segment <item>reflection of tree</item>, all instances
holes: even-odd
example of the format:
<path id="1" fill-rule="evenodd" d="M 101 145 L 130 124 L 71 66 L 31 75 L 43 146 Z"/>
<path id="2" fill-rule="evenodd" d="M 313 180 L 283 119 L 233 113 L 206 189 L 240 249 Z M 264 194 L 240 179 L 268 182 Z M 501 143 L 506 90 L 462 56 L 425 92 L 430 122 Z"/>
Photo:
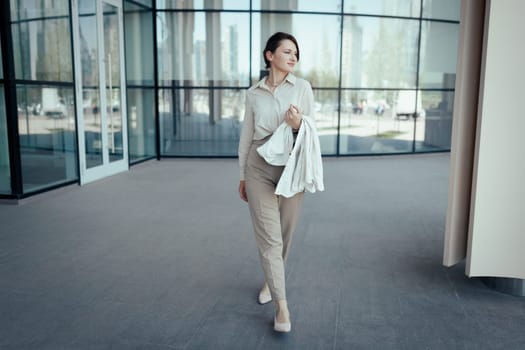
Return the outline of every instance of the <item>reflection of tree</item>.
<path id="1" fill-rule="evenodd" d="M 58 19 L 54 20 L 33 21 L 30 25 L 37 26 L 38 30 L 37 35 L 37 52 L 31 52 L 32 55 L 36 55 L 35 79 L 47 81 L 72 81 L 72 61 L 69 25 L 68 19 Z"/>
<path id="2" fill-rule="evenodd" d="M 386 21 L 380 20 L 379 33 L 375 40 L 368 58 L 366 62 L 367 82 L 367 86 L 382 87 L 398 87 L 401 82 L 406 82 L 405 72 L 402 68 L 407 65 L 406 55 L 407 55 L 405 42 L 404 41 L 405 35 L 403 29 L 399 26 L 393 26 L 390 20 L 387 28 Z"/>
<path id="3" fill-rule="evenodd" d="M 339 78 L 337 70 L 333 66 L 332 51 L 330 45 L 330 40 L 326 28 L 323 32 L 323 38 L 320 51 L 321 53 L 321 64 L 315 64 L 315 67 L 309 71 L 304 73 L 298 72 L 298 75 L 302 76 L 311 83 L 312 87 L 336 87 L 339 83 Z M 316 102 L 323 104 L 330 103 L 334 103 L 334 95 L 333 91 L 327 90 L 320 90 L 316 92 Z M 311 59 L 308 56 L 307 59 Z"/>
<path id="4" fill-rule="evenodd" d="M 80 49 L 81 53 L 80 55 L 82 71 L 82 80 L 83 86 L 98 86 L 98 68 L 96 59 L 97 55 L 96 49 L 90 50 L 89 44 L 83 34 L 82 29 L 85 27 L 81 25 L 80 28 L 80 37 L 81 47 Z M 88 23 L 95 23 L 94 18 Z"/>
<path id="5" fill-rule="evenodd" d="M 337 86 L 339 79 L 335 71 L 332 70 L 327 67 L 323 67 L 321 68 L 317 67 L 304 74 L 299 71 L 297 73 L 298 76 L 303 76 L 306 80 L 310 82 L 313 87 L 326 86 Z M 316 94 L 316 101 L 322 104 L 334 102 L 334 94 L 332 90 L 318 90 Z"/>
<path id="6" fill-rule="evenodd" d="M 113 7 L 110 8 L 105 5 L 104 10 L 104 47 L 106 56 L 104 60 L 111 60 L 106 62 L 106 84 L 109 85 L 109 74 L 111 71 L 111 83 L 114 87 L 120 85 L 120 64 L 119 35 L 118 16 L 117 9 Z"/>

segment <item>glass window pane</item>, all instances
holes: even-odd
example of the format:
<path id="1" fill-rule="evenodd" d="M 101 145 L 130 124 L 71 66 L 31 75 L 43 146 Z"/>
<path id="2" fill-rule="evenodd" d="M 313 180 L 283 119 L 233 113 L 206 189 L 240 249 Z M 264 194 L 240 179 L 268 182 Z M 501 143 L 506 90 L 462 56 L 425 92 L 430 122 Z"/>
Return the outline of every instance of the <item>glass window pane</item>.
<path id="1" fill-rule="evenodd" d="M 156 155 L 155 144 L 155 110 L 154 106 L 155 98 L 155 93 L 153 89 L 143 89 L 127 88 L 128 117 L 129 156 L 131 162 L 136 161 Z"/>
<path id="2" fill-rule="evenodd" d="M 0 85 L 0 193 L 7 194 L 11 193 L 11 186 L 9 154 L 9 148 L 7 136 L 6 114 L 5 107 L 5 102 L 4 89 L 2 85 Z"/>
<path id="3" fill-rule="evenodd" d="M 162 85 L 171 86 L 249 86 L 249 14 L 212 12 L 208 13 L 181 13 L 167 12 L 158 14 L 159 69 L 159 80 Z"/>
<path id="4" fill-rule="evenodd" d="M 322 155 L 333 155 L 337 154 L 337 134 L 338 112 L 338 90 L 318 90 L 314 89 L 315 113 L 314 114 L 320 142 Z"/>
<path id="5" fill-rule="evenodd" d="M 69 16 L 69 0 L 55 0 L 51 1 L 33 0 L 11 0 L 11 21 L 35 18 L 43 18 L 53 16 Z"/>
<path id="6" fill-rule="evenodd" d="M 38 20 L 12 24 L 14 58 L 16 79 L 32 80 L 72 82 L 72 61 L 69 19 L 64 19 L 42 20 Z"/>
<path id="7" fill-rule="evenodd" d="M 340 34 L 340 16 L 328 15 L 293 14 L 258 13 L 253 15 L 252 52 L 252 81 L 258 81 L 265 70 L 265 66 L 262 52 L 268 38 L 277 31 L 281 31 L 293 34 L 299 42 L 300 59 L 295 69 L 295 74 L 309 81 L 313 87 L 338 87 L 339 83 Z"/>
<path id="8" fill-rule="evenodd" d="M 453 20 L 460 21 L 461 4 L 461 0 L 423 0 L 423 18 L 443 19 L 448 20 Z"/>
<path id="9" fill-rule="evenodd" d="M 78 180 L 76 136 L 73 88 L 68 88 L 49 86 L 18 86 L 17 91 L 18 113 L 18 122 L 22 168 L 23 188 L 24 193 L 72 180 Z"/>
<path id="10" fill-rule="evenodd" d="M 437 22 L 423 21 L 422 26 L 421 56 L 420 63 L 420 73 L 419 82 L 421 88 L 442 88 L 453 89 L 455 84 L 458 42 L 459 28 L 459 24 Z"/>
<path id="11" fill-rule="evenodd" d="M 415 87 L 416 81 L 419 22 L 415 20 L 346 16 L 344 24 L 343 34 L 342 87 L 393 88 L 408 88 Z"/>
<path id="12" fill-rule="evenodd" d="M 422 106 L 425 111 L 417 121 L 416 128 L 416 151 L 425 151 L 450 150 L 451 146 L 452 120 L 454 105 L 454 92 L 450 91 L 423 91 L 421 94 Z"/>
<path id="13" fill-rule="evenodd" d="M 340 12 L 341 8 L 341 0 L 326 0 L 322 1 L 316 0 L 307 0 L 285 1 L 277 1 L 257 0 L 253 0 L 252 5 L 254 10 L 268 10 L 291 11 L 301 11 L 324 12 Z"/>
<path id="14" fill-rule="evenodd" d="M 410 116 L 415 109 L 416 102 L 411 96 L 415 97 L 415 92 L 406 99 L 403 91 L 385 90 L 375 90 L 371 91 L 361 90 L 354 91 L 343 91 L 341 102 L 340 154 L 404 153 L 412 151 L 414 128 L 414 118 Z"/>
<path id="15" fill-rule="evenodd" d="M 409 17 L 420 17 L 420 0 L 344 0 L 344 12 L 346 13 L 374 15 L 398 16 Z"/>
<path id="16" fill-rule="evenodd" d="M 214 9 L 221 10 L 219 9 L 232 10 L 249 10 L 250 2 L 246 0 L 224 0 L 220 1 L 212 0 L 196 0 L 192 1 L 176 0 L 157 0 L 156 5 L 158 9 Z"/>
<path id="17" fill-rule="evenodd" d="M 154 82 L 154 70 L 153 23 L 153 18 L 152 11 L 147 11 L 136 5 L 125 2 L 124 15 L 126 67 L 127 83 L 131 85 L 144 85 L 153 86 Z"/>
<path id="18" fill-rule="evenodd" d="M 236 156 L 237 154 L 241 123 L 244 115 L 245 89 L 161 89 L 159 102 L 161 133 L 160 137 L 161 145 L 161 155 L 223 156 Z"/>

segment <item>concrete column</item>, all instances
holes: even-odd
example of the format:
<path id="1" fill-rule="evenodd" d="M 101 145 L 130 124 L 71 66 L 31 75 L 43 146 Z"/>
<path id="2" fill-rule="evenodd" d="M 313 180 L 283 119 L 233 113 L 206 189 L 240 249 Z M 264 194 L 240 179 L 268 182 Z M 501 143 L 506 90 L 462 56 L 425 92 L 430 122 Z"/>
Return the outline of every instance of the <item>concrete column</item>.
<path id="1" fill-rule="evenodd" d="M 467 250 L 467 240 L 469 225 L 471 188 L 477 115 L 483 36 L 485 0 L 463 0 L 462 4 L 459 36 L 456 85 L 455 90 L 455 99 L 452 126 L 448 206 L 446 223 L 443 264 L 447 266 L 452 266 L 465 258 Z"/>
<path id="2" fill-rule="evenodd" d="M 222 91 L 214 88 L 222 85 L 223 76 L 222 69 L 222 33 L 220 13 L 213 12 L 209 13 L 206 13 L 206 40 L 207 46 L 206 65 L 210 87 L 209 92 L 209 123 L 213 124 L 221 119 L 222 101 Z M 222 8 L 222 0 L 207 0 L 204 4 L 209 8 Z"/>

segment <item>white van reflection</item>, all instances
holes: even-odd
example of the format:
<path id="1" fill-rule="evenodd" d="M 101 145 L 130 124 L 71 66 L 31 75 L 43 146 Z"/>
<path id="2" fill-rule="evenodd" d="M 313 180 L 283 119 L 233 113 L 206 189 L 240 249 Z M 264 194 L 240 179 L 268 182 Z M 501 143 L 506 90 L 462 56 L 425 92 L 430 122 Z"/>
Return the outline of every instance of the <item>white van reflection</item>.
<path id="1" fill-rule="evenodd" d="M 41 114 L 53 119 L 58 118 L 64 118 L 67 112 L 64 102 L 58 93 L 58 89 L 54 88 L 42 88 L 42 99 Z"/>
<path id="2" fill-rule="evenodd" d="M 402 90 L 398 92 L 398 95 L 394 105 L 395 115 L 394 113 L 396 119 L 408 119 L 411 117 L 416 118 L 425 116 L 425 111 L 422 107 L 421 100 L 421 95 L 420 91 L 410 90 Z M 417 102 L 417 108 L 415 107 Z"/>

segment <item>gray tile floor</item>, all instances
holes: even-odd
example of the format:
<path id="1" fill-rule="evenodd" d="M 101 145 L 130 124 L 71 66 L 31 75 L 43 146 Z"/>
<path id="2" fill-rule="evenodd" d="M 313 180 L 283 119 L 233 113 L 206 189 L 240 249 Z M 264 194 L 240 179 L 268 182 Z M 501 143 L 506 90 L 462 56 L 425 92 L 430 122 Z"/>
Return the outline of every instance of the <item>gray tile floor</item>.
<path id="1" fill-rule="evenodd" d="M 325 159 L 326 192 L 306 196 L 301 222 L 295 237 L 287 270 L 287 286 L 294 331 L 286 336 L 272 332 L 273 309 L 271 305 L 261 306 L 256 303 L 257 291 L 263 280 L 246 206 L 237 198 L 238 172 L 235 160 L 168 160 L 148 162 L 135 167 L 131 171 L 81 187 L 75 186 L 33 198 L 18 206 L 0 205 L 0 349 L 477 349 L 525 349 L 525 299 L 501 294 L 488 289 L 478 280 L 464 277 L 464 264 L 451 268 L 441 267 L 443 235 L 447 197 L 449 154 L 431 155 Z"/>

